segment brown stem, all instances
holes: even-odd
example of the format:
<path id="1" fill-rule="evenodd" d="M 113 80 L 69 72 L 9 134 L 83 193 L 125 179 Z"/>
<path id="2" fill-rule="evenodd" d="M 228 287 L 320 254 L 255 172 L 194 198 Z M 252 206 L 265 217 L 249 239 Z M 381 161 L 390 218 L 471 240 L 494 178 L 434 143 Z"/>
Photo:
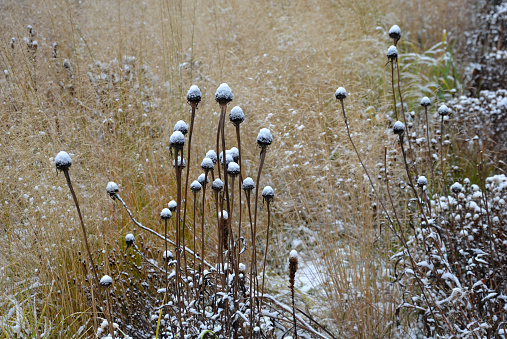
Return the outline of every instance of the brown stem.
<path id="1" fill-rule="evenodd" d="M 175 152 L 175 166 L 177 186 L 177 196 L 176 219 L 176 285 L 175 283 L 177 297 L 178 309 L 179 310 L 177 315 L 180 328 L 180 332 L 181 338 L 184 338 L 184 333 L 183 324 L 181 316 L 182 312 L 181 298 L 180 287 L 180 277 L 181 273 L 180 271 L 181 267 L 180 256 L 181 258 L 180 251 L 181 234 L 180 223 L 180 215 L 182 194 L 181 193 L 181 167 L 183 163 L 183 153 L 181 149 L 181 152 L 181 162 L 178 162 L 178 154 L 180 150 L 176 149 Z"/>
<path id="2" fill-rule="evenodd" d="M 109 294 L 109 290 L 107 290 L 106 293 L 106 298 L 108 313 L 109 330 L 113 339 L 115 338 L 114 333 L 113 319 L 112 315 L 110 298 Z"/>
<path id="3" fill-rule="evenodd" d="M 263 270 L 262 285 L 261 294 L 262 298 L 264 296 L 265 276 L 265 269 L 266 265 L 267 257 L 269 243 L 270 217 L 271 219 L 270 205 L 270 201 L 266 200 L 268 215 L 267 235 L 266 238 L 266 245 L 264 258 L 263 265 Z"/>

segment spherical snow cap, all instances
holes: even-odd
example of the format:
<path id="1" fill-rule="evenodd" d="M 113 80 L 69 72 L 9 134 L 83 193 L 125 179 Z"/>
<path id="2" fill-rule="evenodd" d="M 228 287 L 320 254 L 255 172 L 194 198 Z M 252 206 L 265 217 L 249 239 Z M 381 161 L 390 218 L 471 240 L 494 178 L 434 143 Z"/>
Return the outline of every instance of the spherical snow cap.
<path id="1" fill-rule="evenodd" d="M 259 146 L 267 146 L 271 144 L 273 140 L 273 138 L 269 129 L 265 128 L 262 128 L 259 132 L 257 138 L 257 142 Z"/>
<path id="2" fill-rule="evenodd" d="M 167 250 L 168 251 L 164 251 L 163 255 L 163 259 L 167 261 L 173 260 L 174 257 L 171 251 Z"/>
<path id="3" fill-rule="evenodd" d="M 183 120 L 179 120 L 175 125 L 174 127 L 174 131 L 179 131 L 184 135 L 186 135 L 188 132 L 188 126 Z"/>
<path id="4" fill-rule="evenodd" d="M 422 98 L 420 102 L 420 105 L 424 107 L 427 107 L 431 105 L 431 100 L 427 97 L 426 96 Z"/>
<path id="5" fill-rule="evenodd" d="M 217 161 L 217 155 L 215 151 L 213 150 L 209 150 L 206 154 L 206 156 L 204 157 L 211 159 L 215 164 Z"/>
<path id="6" fill-rule="evenodd" d="M 236 106 L 232 108 L 230 112 L 229 119 L 233 124 L 238 125 L 242 123 L 244 121 L 245 117 L 243 110 L 238 106 Z"/>
<path id="7" fill-rule="evenodd" d="M 182 132 L 180 131 L 174 131 L 170 138 L 170 143 L 172 148 L 173 147 L 179 149 L 183 148 L 183 147 L 185 143 L 185 138 Z"/>
<path id="8" fill-rule="evenodd" d="M 218 103 L 221 104 L 226 104 L 233 100 L 233 94 L 231 89 L 226 83 L 222 83 L 217 89 L 215 94 L 215 98 Z"/>
<path id="9" fill-rule="evenodd" d="M 224 185 L 222 181 L 218 178 L 214 180 L 212 184 L 212 189 L 215 191 L 221 191 L 223 189 Z"/>
<path id="10" fill-rule="evenodd" d="M 128 246 L 132 245 L 135 241 L 135 238 L 133 234 L 130 233 L 125 236 L 125 241 Z"/>
<path id="11" fill-rule="evenodd" d="M 401 135 L 403 134 L 405 130 L 405 126 L 401 121 L 397 121 L 393 126 L 393 130 L 394 134 Z"/>
<path id="12" fill-rule="evenodd" d="M 212 159 L 206 157 L 206 158 L 203 159 L 201 163 L 201 168 L 206 171 L 207 170 L 212 170 L 214 168 L 214 164 L 212 160 Z"/>
<path id="13" fill-rule="evenodd" d="M 336 99 L 341 100 L 345 99 L 347 97 L 347 93 L 344 87 L 340 87 L 336 90 L 335 95 Z"/>
<path id="14" fill-rule="evenodd" d="M 233 161 L 229 163 L 227 169 L 227 173 L 232 176 L 235 176 L 240 174 L 240 166 L 235 162 Z"/>
<path id="15" fill-rule="evenodd" d="M 55 161 L 56 169 L 62 171 L 67 170 L 71 167 L 72 161 L 68 153 L 64 151 L 60 151 L 55 158 Z"/>
<path id="16" fill-rule="evenodd" d="M 298 252 L 295 250 L 291 250 L 290 254 L 289 255 L 289 261 L 294 263 L 295 261 L 297 264 L 298 260 Z"/>
<path id="17" fill-rule="evenodd" d="M 174 212 L 176 210 L 177 206 L 177 202 L 175 200 L 171 200 L 168 204 L 168 207 L 171 212 Z"/>
<path id="18" fill-rule="evenodd" d="M 244 179 L 242 185 L 243 190 L 248 191 L 252 191 L 255 187 L 255 185 L 253 179 L 250 177 L 248 177 Z"/>
<path id="19" fill-rule="evenodd" d="M 114 182 L 109 182 L 106 187 L 106 189 L 107 193 L 111 196 L 115 196 L 114 195 L 119 192 L 119 188 L 117 184 Z"/>
<path id="20" fill-rule="evenodd" d="M 200 90 L 198 86 L 194 85 L 192 85 L 188 91 L 187 94 L 187 101 L 191 103 L 198 103 L 201 101 L 202 97 L 201 91 Z"/>
<path id="21" fill-rule="evenodd" d="M 233 147 L 229 150 L 228 150 L 230 155 L 232 156 L 234 162 L 238 162 L 239 158 L 239 152 L 238 148 L 234 147 Z"/>
<path id="22" fill-rule="evenodd" d="M 165 220 L 169 220 L 172 216 L 171 210 L 168 208 L 163 208 L 160 214 L 161 219 Z"/>
<path id="23" fill-rule="evenodd" d="M 198 182 L 202 185 L 200 186 L 204 185 L 205 180 L 206 178 L 206 183 L 210 182 L 209 181 L 209 177 L 208 179 L 204 172 L 203 174 L 199 175 L 198 180 L 197 178 Z"/>
<path id="24" fill-rule="evenodd" d="M 451 186 L 451 188 L 452 192 L 456 194 L 458 194 L 462 192 L 463 188 L 463 187 L 460 183 L 456 182 Z"/>
<path id="25" fill-rule="evenodd" d="M 399 40 L 401 37 L 401 30 L 399 26 L 398 25 L 394 25 L 390 28 L 389 32 L 389 36 L 393 39 Z"/>
<path id="26" fill-rule="evenodd" d="M 202 189 L 202 185 L 200 184 L 198 180 L 195 180 L 191 183 L 190 188 L 193 192 L 197 192 L 201 190 Z"/>
<path id="27" fill-rule="evenodd" d="M 104 275 L 100 280 L 100 285 L 104 287 L 108 287 L 112 285 L 112 278 L 108 275 Z"/>
<path id="28" fill-rule="evenodd" d="M 389 47 L 386 54 L 389 59 L 394 59 L 398 58 L 398 52 L 397 48 L 393 45 Z"/>
<path id="29" fill-rule="evenodd" d="M 231 155 L 229 150 L 226 150 L 226 162 L 227 166 L 230 162 L 233 162 L 233 159 L 232 155 Z M 223 154 L 221 151 L 220 156 L 220 163 L 224 164 L 223 163 Z"/>
<path id="30" fill-rule="evenodd" d="M 242 263 L 239 263 L 238 268 L 240 273 L 241 272 L 245 272 L 246 268 L 246 265 Z"/>
<path id="31" fill-rule="evenodd" d="M 439 107 L 438 112 L 438 114 L 442 116 L 445 116 L 449 114 L 450 113 L 450 109 L 444 104 L 443 104 Z"/>
<path id="32" fill-rule="evenodd" d="M 270 186 L 265 186 L 262 192 L 262 195 L 265 200 L 269 201 L 273 199 L 274 197 L 274 191 L 272 187 Z"/>
<path id="33" fill-rule="evenodd" d="M 428 184 L 427 178 L 424 176 L 419 176 L 417 180 L 417 185 L 421 187 L 422 187 Z"/>

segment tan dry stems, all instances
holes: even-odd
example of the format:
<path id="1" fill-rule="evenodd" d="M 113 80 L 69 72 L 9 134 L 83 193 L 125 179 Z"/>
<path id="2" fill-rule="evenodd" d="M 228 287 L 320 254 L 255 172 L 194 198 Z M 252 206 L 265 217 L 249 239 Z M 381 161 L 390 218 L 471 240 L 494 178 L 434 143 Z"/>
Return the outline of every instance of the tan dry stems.
<path id="1" fill-rule="evenodd" d="M 176 188 L 168 184 L 175 176 L 157 167 L 161 162 L 172 163 L 167 154 L 168 138 L 173 122 L 185 117 L 187 105 L 180 99 L 190 84 L 196 82 L 205 93 L 211 93 L 223 78 L 235 89 L 250 122 L 258 127 L 266 120 L 274 125 L 273 130 L 283 143 L 273 147 L 267 157 L 272 171 L 282 171 L 289 179 L 271 183 L 285 190 L 284 220 L 299 224 L 307 223 L 309 212 L 319 214 L 328 208 L 323 201 L 336 201 L 336 214 L 368 230 L 372 227 L 351 216 L 350 204 L 366 212 L 363 196 L 352 193 L 350 202 L 344 205 L 336 199 L 334 191 L 320 184 L 348 177 L 354 163 L 345 161 L 348 145 L 337 148 L 339 167 L 331 158 L 336 145 L 343 144 L 344 134 L 338 130 L 340 120 L 329 103 L 332 90 L 346 79 L 348 88 L 353 94 L 351 119 L 361 118 L 369 102 L 383 102 L 367 89 L 377 87 L 383 76 L 374 62 L 383 54 L 384 44 L 378 44 L 377 24 L 386 28 L 393 22 L 381 17 L 399 4 L 386 1 L 323 2 L 317 7 L 311 1 L 300 1 L 287 5 L 260 3 L 249 4 L 217 2 L 210 9 L 213 14 L 220 14 L 222 21 L 208 14 L 202 1 L 179 3 L 159 3 L 125 2 L 121 5 L 101 2 L 62 3 L 52 0 L 30 7 L 12 1 L 2 13 L 2 40 L 0 62 L 2 69 L 9 69 L 11 78 L 0 78 L 2 131 L 0 141 L 4 148 L 0 161 L 3 169 L 0 192 L 9 205 L 2 212 L 2 223 L 9 231 L 9 246 L 1 251 L 0 262 L 11 271 L 0 279 L 2 286 L 14 288 L 16 282 L 34 279 L 35 268 L 44 292 L 55 276 L 73 278 L 56 280 L 55 290 L 60 290 L 58 306 L 48 308 L 48 314 L 70 315 L 83 310 L 85 295 L 72 284 L 72 280 L 83 281 L 84 271 L 75 258 L 79 248 L 71 244 L 74 237 L 67 230 L 78 226 L 65 193 L 48 159 L 61 149 L 73 150 L 78 156 L 74 171 L 78 186 L 86 198 L 81 201 L 92 249 L 105 248 L 107 252 L 120 246 L 114 243 L 131 227 L 125 214 L 114 212 L 115 205 L 105 203 L 103 184 L 112 179 L 120 181 L 124 199 L 142 221 L 157 220 L 161 198 L 169 202 Z M 106 91 L 99 100 L 87 77 L 88 65 L 98 61 L 121 60 L 124 55 L 135 55 L 138 68 L 143 63 L 151 67 L 159 81 L 152 87 L 149 79 L 138 77 L 133 82 L 121 81 L 118 94 Z M 34 26 L 40 45 L 37 51 L 37 91 L 33 91 L 31 63 L 25 49 L 20 47 L 28 22 Z M 197 123 L 194 154 L 202 154 L 213 146 L 199 136 L 209 135 L 213 128 Z M 68 75 L 61 65 L 66 57 L 71 61 L 74 71 L 74 94 L 59 85 L 60 80 L 67 84 Z M 198 119 L 207 121 L 217 105 L 206 95 Z M 257 155 L 249 147 L 242 152 L 244 170 L 254 167 Z M 148 236 L 145 241 L 155 258 L 164 251 L 159 241 Z M 332 229 L 335 219 L 327 216 L 309 225 Z M 335 240 L 358 245 L 361 251 L 372 251 L 369 247 L 351 236 Z M 144 115 L 142 103 L 148 95 L 157 106 Z M 243 141 L 254 140 L 256 128 L 243 131 Z M 58 57 L 54 58 L 49 45 L 58 40 Z M 107 254 L 94 253 L 97 263 L 107 262 Z M 316 183 L 326 165 L 331 169 L 323 181 Z M 371 259 L 372 252 L 358 252 L 350 254 Z M 13 35 L 17 38 L 14 50 L 7 43 Z M 313 191 L 320 191 L 325 199 L 316 201 Z M 284 245 L 283 236 L 275 235 L 274 242 Z M 53 271 L 42 262 L 58 262 Z M 264 238 L 264 222 L 260 222 L 259 237 Z M 285 259 L 284 255 L 268 255 L 275 261 Z M 305 143 L 304 156 L 295 146 Z M 283 169 L 287 160 L 298 167 Z M 365 154 L 378 152 L 361 145 Z M 123 38 L 125 31 L 133 32 L 130 39 Z M 280 220 L 280 211 L 274 211 L 274 220 Z M 372 167 L 376 161 L 369 157 L 367 166 Z M 351 303 L 333 305 L 349 309 Z M 58 201 L 62 206 L 51 207 L 51 201 Z M 231 135 L 230 126 L 225 126 L 226 135 Z M 442 32 L 433 25 L 437 38 Z M 74 322 L 69 331 L 80 327 Z M 189 46 L 191 62 L 186 57 Z M 300 132 L 295 125 L 306 127 Z M 370 139 L 383 138 L 377 134 Z M 19 253 L 25 253 L 22 262 Z"/>

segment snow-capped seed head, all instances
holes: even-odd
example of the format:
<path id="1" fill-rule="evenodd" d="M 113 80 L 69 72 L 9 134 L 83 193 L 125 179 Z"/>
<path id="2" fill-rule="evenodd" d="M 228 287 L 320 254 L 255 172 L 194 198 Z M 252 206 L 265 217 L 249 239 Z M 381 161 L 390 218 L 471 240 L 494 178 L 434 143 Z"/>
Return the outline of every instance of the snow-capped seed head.
<path id="1" fill-rule="evenodd" d="M 135 240 L 135 238 L 133 234 L 130 233 L 125 236 L 125 241 L 127 245 L 127 247 L 128 247 L 134 244 Z"/>
<path id="2" fill-rule="evenodd" d="M 419 187 L 423 187 L 427 185 L 428 183 L 428 181 L 426 177 L 424 176 L 419 176 L 417 180 L 417 184 Z"/>
<path id="3" fill-rule="evenodd" d="M 238 162 L 239 158 L 239 152 L 238 148 L 234 147 L 232 147 L 229 151 L 229 153 L 232 157 L 234 162 Z"/>
<path id="4" fill-rule="evenodd" d="M 218 217 L 219 215 L 219 219 L 228 220 L 228 212 L 224 210 L 221 212 L 219 212 Z"/>
<path id="5" fill-rule="evenodd" d="M 465 178 L 463 182 L 464 182 L 465 185 L 470 185 L 470 179 L 469 178 Z"/>
<path id="6" fill-rule="evenodd" d="M 112 285 L 112 278 L 108 275 L 104 275 L 100 280 L 100 285 L 103 287 L 108 287 Z"/>
<path id="7" fill-rule="evenodd" d="M 261 147 L 265 147 L 271 145 L 273 138 L 269 129 L 265 128 L 262 128 L 259 132 L 257 138 L 257 144 Z"/>
<path id="8" fill-rule="evenodd" d="M 393 126 L 393 130 L 394 134 L 401 135 L 405 132 L 405 126 L 401 121 L 397 121 Z"/>
<path id="9" fill-rule="evenodd" d="M 389 60 L 393 60 L 398 58 L 398 52 L 397 48 L 393 45 L 389 47 L 386 54 Z"/>
<path id="10" fill-rule="evenodd" d="M 290 254 L 289 255 L 289 261 L 294 261 L 294 259 L 297 263 L 298 259 L 298 252 L 295 250 L 291 250 Z"/>
<path id="11" fill-rule="evenodd" d="M 163 208 L 160 214 L 161 219 L 165 220 L 169 220 L 172 216 L 172 213 L 170 209 L 168 208 Z"/>
<path id="12" fill-rule="evenodd" d="M 106 187 L 106 190 L 108 194 L 112 197 L 117 193 L 119 192 L 119 188 L 117 184 L 114 182 L 109 182 Z"/>
<path id="13" fill-rule="evenodd" d="M 174 128 L 174 132 L 179 131 L 184 135 L 186 135 L 188 132 L 188 126 L 183 120 L 179 120 L 175 125 Z"/>
<path id="14" fill-rule="evenodd" d="M 424 107 L 427 107 L 431 105 L 431 100 L 427 97 L 426 96 L 422 98 L 420 102 L 420 105 Z"/>
<path id="15" fill-rule="evenodd" d="M 178 156 L 178 166 L 185 169 L 186 165 L 185 159 L 182 160 L 181 156 Z M 176 163 L 174 159 L 173 161 L 173 167 L 177 166 L 176 165 Z"/>
<path id="16" fill-rule="evenodd" d="M 233 161 L 228 163 L 227 172 L 227 173 L 233 177 L 235 177 L 240 174 L 240 166 L 235 162 Z"/>
<path id="17" fill-rule="evenodd" d="M 255 184 L 252 178 L 250 177 L 248 177 L 244 179 L 242 185 L 243 190 L 247 191 L 251 191 L 255 188 Z"/>
<path id="18" fill-rule="evenodd" d="M 202 97 L 201 91 L 200 90 L 198 86 L 194 85 L 192 85 L 188 91 L 187 94 L 187 100 L 189 103 L 193 103 L 197 104 L 201 101 Z"/>
<path id="19" fill-rule="evenodd" d="M 219 192 L 223 190 L 224 185 L 222 181 L 218 178 L 214 180 L 212 184 L 212 188 L 215 192 Z"/>
<path id="20" fill-rule="evenodd" d="M 168 251 L 164 251 L 163 256 L 163 260 L 168 262 L 173 260 L 174 258 L 174 257 L 171 251 L 167 250 Z"/>
<path id="21" fill-rule="evenodd" d="M 201 168 L 205 171 L 208 171 L 213 170 L 214 166 L 212 159 L 206 157 L 202 160 L 201 164 Z"/>
<path id="22" fill-rule="evenodd" d="M 60 151 L 55 158 L 55 165 L 57 170 L 64 171 L 68 170 L 71 167 L 72 161 L 68 153 L 64 151 Z"/>
<path id="23" fill-rule="evenodd" d="M 233 158 L 228 149 L 226 152 L 226 165 L 227 165 L 231 162 L 233 162 Z M 223 154 L 221 151 L 220 156 L 220 163 L 223 164 Z"/>
<path id="24" fill-rule="evenodd" d="M 229 117 L 229 120 L 236 126 L 240 124 L 244 121 L 245 117 L 243 110 L 238 106 L 236 106 L 231 109 Z"/>
<path id="25" fill-rule="evenodd" d="M 195 180 L 191 183 L 190 188 L 192 191 L 192 192 L 196 193 L 200 191 L 202 189 L 202 185 L 200 184 L 198 180 Z"/>
<path id="26" fill-rule="evenodd" d="M 451 184 L 451 189 L 453 193 L 458 194 L 462 192 L 463 191 L 463 187 L 460 183 L 456 182 L 452 185 Z"/>
<path id="27" fill-rule="evenodd" d="M 222 83 L 217 89 L 215 94 L 215 98 L 217 102 L 221 105 L 226 104 L 233 100 L 233 95 L 232 91 L 229 86 L 225 83 Z"/>
<path id="28" fill-rule="evenodd" d="M 438 114 L 441 116 L 445 116 L 450 114 L 450 109 L 444 104 L 443 104 L 439 107 L 438 112 Z"/>
<path id="29" fill-rule="evenodd" d="M 216 161 L 217 163 L 217 155 L 215 151 L 213 150 L 209 150 L 206 154 L 206 156 L 204 157 L 211 159 L 215 165 Z"/>
<path id="30" fill-rule="evenodd" d="M 73 69 L 71 63 L 68 59 L 64 59 L 63 64 L 64 69 L 68 70 L 68 71 L 72 72 Z"/>
<path id="31" fill-rule="evenodd" d="M 207 184 L 209 182 L 209 178 L 207 177 L 205 173 L 201 173 L 203 174 L 199 175 L 198 179 L 197 179 L 200 184 L 202 185 L 200 186 L 204 186 L 205 182 L 205 179 Z"/>
<path id="32" fill-rule="evenodd" d="M 262 196 L 265 201 L 269 203 L 270 202 L 273 200 L 274 196 L 274 191 L 272 187 L 270 186 L 265 186 L 262 192 Z"/>
<path id="33" fill-rule="evenodd" d="M 397 41 L 398 40 L 401 38 L 401 30 L 399 26 L 398 25 L 394 25 L 390 28 L 389 32 L 389 36 L 393 39 Z"/>
<path id="34" fill-rule="evenodd" d="M 177 206 L 177 202 L 175 200 L 171 200 L 168 204 L 168 209 L 172 212 L 174 212 L 176 210 Z"/>
<path id="35" fill-rule="evenodd" d="M 174 131 L 170 138 L 170 141 L 171 147 L 175 148 L 179 150 L 182 149 L 185 143 L 185 138 L 182 132 L 180 131 Z"/>
<path id="36" fill-rule="evenodd" d="M 347 93 L 344 87 L 340 87 L 336 90 L 335 95 L 336 99 L 341 100 L 345 99 L 347 97 Z"/>

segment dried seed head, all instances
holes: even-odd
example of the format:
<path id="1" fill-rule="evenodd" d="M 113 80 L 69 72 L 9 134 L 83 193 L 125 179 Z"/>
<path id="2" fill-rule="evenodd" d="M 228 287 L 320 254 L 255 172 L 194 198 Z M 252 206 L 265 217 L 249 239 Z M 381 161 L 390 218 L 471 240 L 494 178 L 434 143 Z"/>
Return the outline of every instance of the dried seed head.
<path id="1" fill-rule="evenodd" d="M 452 192 L 456 194 L 458 194 L 462 192 L 463 188 L 463 187 L 460 183 L 456 182 L 451 186 L 451 188 Z"/>
<path id="2" fill-rule="evenodd" d="M 222 83 L 217 89 L 215 94 L 215 98 L 217 102 L 221 105 L 226 104 L 233 100 L 233 95 L 232 91 L 229 86 L 225 83 Z"/>
<path id="3" fill-rule="evenodd" d="M 274 198 L 274 191 L 272 187 L 270 186 L 265 186 L 262 192 L 262 196 L 264 200 L 268 203 L 270 203 Z"/>
<path id="4" fill-rule="evenodd" d="M 443 104 L 439 107 L 438 112 L 438 114 L 441 116 L 446 116 L 450 114 L 450 109 L 444 104 Z"/>
<path id="5" fill-rule="evenodd" d="M 177 206 L 177 202 L 175 200 L 171 200 L 168 204 L 168 209 L 172 212 L 174 212 L 176 210 Z"/>
<path id="6" fill-rule="evenodd" d="M 163 260 L 167 262 L 171 261 L 175 258 L 174 257 L 171 251 L 167 250 L 168 251 L 164 251 L 163 256 Z"/>
<path id="7" fill-rule="evenodd" d="M 100 284 L 102 287 L 106 287 L 106 288 L 111 286 L 113 281 L 112 282 L 112 278 L 108 275 L 104 275 L 100 280 Z"/>
<path id="8" fill-rule="evenodd" d="M 241 124 L 244 120 L 245 118 L 243 110 L 238 106 L 236 106 L 232 108 L 230 112 L 229 119 L 233 124 L 237 126 Z"/>
<path id="9" fill-rule="evenodd" d="M 172 147 L 178 150 L 181 150 L 183 147 L 185 143 L 185 138 L 182 132 L 180 131 L 174 131 L 170 138 L 170 142 L 171 146 Z"/>
<path id="10" fill-rule="evenodd" d="M 345 99 L 347 97 L 347 93 L 344 87 L 340 87 L 336 90 L 335 95 L 336 99 L 341 100 Z"/>
<path id="11" fill-rule="evenodd" d="M 273 138 L 269 129 L 265 128 L 262 128 L 259 132 L 257 138 L 257 144 L 262 148 L 271 145 Z"/>
<path id="12" fill-rule="evenodd" d="M 230 176 L 235 177 L 240 174 L 240 166 L 235 162 L 233 161 L 228 163 L 227 172 Z"/>
<path id="13" fill-rule="evenodd" d="M 431 100 L 427 97 L 426 96 L 422 98 L 420 102 L 420 105 L 424 107 L 427 107 L 431 105 Z"/>
<path id="14" fill-rule="evenodd" d="M 399 26 L 398 25 L 394 25 L 390 28 L 389 32 L 389 36 L 397 42 L 401 37 L 401 30 Z"/>
<path id="15" fill-rule="evenodd" d="M 213 170 L 214 166 L 212 159 L 205 157 L 201 163 L 201 167 L 204 171 L 208 171 Z"/>
<path id="16" fill-rule="evenodd" d="M 109 182 L 106 187 L 106 190 L 108 194 L 112 197 L 114 197 L 115 194 L 119 192 L 119 188 L 117 184 L 114 182 Z"/>
<path id="17" fill-rule="evenodd" d="M 214 180 L 212 184 L 212 188 L 215 192 L 219 192 L 223 190 L 224 185 L 222 181 L 218 178 Z"/>
<path id="18" fill-rule="evenodd" d="M 202 99 L 202 95 L 200 90 L 198 86 L 194 85 L 192 85 L 188 91 L 187 94 L 187 100 L 189 103 L 193 103 L 198 104 Z"/>
<path id="19" fill-rule="evenodd" d="M 389 47 L 386 54 L 389 60 L 394 60 L 398 58 L 398 52 L 397 48 L 393 45 Z"/>
<path id="20" fill-rule="evenodd" d="M 238 148 L 234 147 L 232 147 L 229 151 L 229 153 L 232 157 L 234 162 L 238 162 L 239 160 L 239 152 Z"/>
<path id="21" fill-rule="evenodd" d="M 198 180 L 196 180 L 191 183 L 190 188 L 192 191 L 192 192 L 196 193 L 200 191 L 202 189 L 202 185 L 200 184 Z"/>
<path id="22" fill-rule="evenodd" d="M 178 166 L 185 169 L 186 165 L 185 159 L 182 160 L 181 156 L 178 156 Z M 176 165 L 176 163 L 174 159 L 173 161 L 173 167 L 177 166 Z"/>
<path id="23" fill-rule="evenodd" d="M 64 151 L 60 151 L 55 158 L 55 165 L 57 170 L 64 171 L 68 170 L 71 166 L 72 165 L 72 161 L 68 153 Z"/>
<path id="24" fill-rule="evenodd" d="M 215 165 L 216 161 L 217 163 L 217 155 L 215 151 L 213 150 L 209 150 L 206 154 L 206 156 L 204 157 L 211 159 Z"/>
<path id="25" fill-rule="evenodd" d="M 64 59 L 63 64 L 64 70 L 65 68 L 68 72 L 72 72 L 73 70 L 72 66 L 69 60 L 68 59 Z"/>
<path id="26" fill-rule="evenodd" d="M 417 180 L 417 184 L 419 187 L 423 187 L 427 185 L 428 183 L 428 181 L 426 177 L 424 176 L 419 176 Z"/>
<path id="27" fill-rule="evenodd" d="M 255 185 L 253 179 L 250 177 L 248 177 L 244 179 L 242 185 L 243 190 L 248 191 L 252 191 L 255 187 Z"/>
<path id="28" fill-rule="evenodd" d="M 298 254 L 296 250 L 292 250 L 289 255 L 289 275 L 290 285 L 292 289 L 294 285 L 295 275 L 298 268 Z"/>
<path id="29" fill-rule="evenodd" d="M 226 150 L 226 165 L 227 165 L 231 162 L 233 162 L 233 158 L 232 155 L 231 155 L 229 150 Z M 222 152 L 219 154 L 220 158 L 220 163 L 223 164 L 223 152 Z"/>
<path id="30" fill-rule="evenodd" d="M 134 244 L 135 240 L 135 238 L 133 234 L 130 233 L 125 236 L 125 241 L 127 245 L 127 247 L 129 247 Z"/>
<path id="31" fill-rule="evenodd" d="M 401 121 L 397 121 L 393 126 L 393 130 L 394 134 L 401 135 L 403 135 L 405 131 L 405 126 Z"/>
<path id="32" fill-rule="evenodd" d="M 207 177 L 205 173 L 201 173 L 203 174 L 199 175 L 198 180 L 197 178 L 198 182 L 202 185 L 200 186 L 204 186 L 204 185 L 205 179 L 207 184 L 209 182 L 209 178 Z"/>
<path id="33" fill-rule="evenodd" d="M 174 128 L 174 132 L 179 131 L 184 135 L 186 135 L 188 132 L 188 126 L 183 120 L 179 120 L 175 125 Z"/>
<path id="34" fill-rule="evenodd" d="M 160 214 L 161 219 L 165 220 L 169 220 L 172 216 L 172 213 L 170 209 L 168 208 L 163 208 Z"/>

